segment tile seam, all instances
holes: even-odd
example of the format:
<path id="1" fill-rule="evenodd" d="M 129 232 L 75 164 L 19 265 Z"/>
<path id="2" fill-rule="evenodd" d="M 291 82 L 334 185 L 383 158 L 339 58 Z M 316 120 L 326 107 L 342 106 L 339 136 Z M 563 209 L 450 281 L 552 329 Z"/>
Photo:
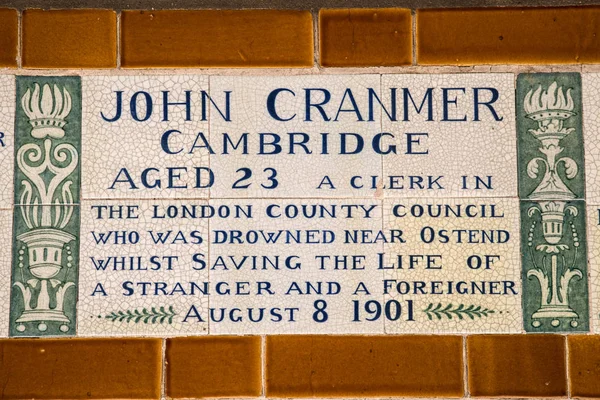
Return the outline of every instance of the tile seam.
<path id="1" fill-rule="evenodd" d="M 262 335 L 261 336 L 261 394 L 260 398 L 266 398 L 266 335 L 264 334 Z"/>
<path id="2" fill-rule="evenodd" d="M 17 65 L 17 69 L 20 70 L 22 67 L 22 52 L 23 42 L 22 38 L 23 26 L 23 15 L 22 11 L 17 11 L 17 24 L 18 22 L 17 31 L 18 29 L 17 36 L 17 57 L 16 61 Z"/>
<path id="3" fill-rule="evenodd" d="M 569 348 L 568 337 L 567 335 L 563 335 L 564 339 L 565 357 L 565 372 L 566 386 L 566 390 L 567 398 L 571 399 L 572 397 L 572 391 L 570 379 L 570 361 L 569 363 L 570 355 Z"/>
<path id="4" fill-rule="evenodd" d="M 464 394 L 463 394 L 465 398 L 469 398 L 471 397 L 469 392 L 468 377 L 468 361 L 467 340 L 467 336 L 469 335 L 463 335 L 462 339 L 463 351 L 463 386 Z"/>
<path id="5" fill-rule="evenodd" d="M 411 30 L 412 36 L 411 34 L 412 46 L 412 66 L 417 66 L 417 56 L 416 52 L 417 46 L 417 35 L 416 31 L 417 25 L 417 10 L 412 8 L 411 13 Z"/>
<path id="6" fill-rule="evenodd" d="M 190 75 L 223 76 L 287 76 L 370 75 L 387 75 L 391 74 L 400 75 L 426 75 L 430 74 L 445 75 L 478 74 L 511 74 L 545 72 L 569 72 L 596 73 L 600 72 L 600 63 L 595 64 L 480 64 L 469 66 L 446 65 L 442 66 L 424 65 L 417 64 L 398 67 L 348 67 L 320 68 L 316 66 L 309 68 L 269 68 L 265 67 L 247 68 L 223 67 L 224 68 L 207 67 L 134 69 L 134 68 L 119 69 L 115 68 L 91 68 L 87 69 L 67 68 L 62 69 L 50 68 L 29 69 L 25 68 L 0 68 L 0 72 L 4 75 L 50 75 L 61 76 L 68 75 L 91 76 L 154 76 Z"/>
<path id="7" fill-rule="evenodd" d="M 167 366 L 166 353 L 166 344 L 167 338 L 163 337 L 162 336 L 161 345 L 161 379 L 160 396 L 161 400 L 166 399 L 166 370 Z"/>
<path id="8" fill-rule="evenodd" d="M 121 34 L 122 36 L 121 29 L 121 18 L 122 14 L 120 10 L 116 12 L 116 39 L 115 37 L 116 43 L 116 65 L 115 69 L 120 70 L 121 70 Z"/>
<path id="9" fill-rule="evenodd" d="M 319 68 L 321 67 L 320 62 L 320 29 L 319 10 L 311 10 L 311 15 L 313 27 L 312 31 L 313 37 L 313 67 Z"/>

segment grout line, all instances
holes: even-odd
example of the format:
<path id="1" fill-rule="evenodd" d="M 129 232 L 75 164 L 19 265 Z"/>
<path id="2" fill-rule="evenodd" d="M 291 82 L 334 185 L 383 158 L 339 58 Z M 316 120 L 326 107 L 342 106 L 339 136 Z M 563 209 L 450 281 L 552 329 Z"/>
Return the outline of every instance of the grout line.
<path id="1" fill-rule="evenodd" d="M 116 69 L 119 70 L 121 69 L 121 11 L 117 11 L 116 18 Z"/>
<path id="2" fill-rule="evenodd" d="M 320 47 L 319 24 L 319 9 L 315 10 L 310 10 L 313 18 L 313 46 L 314 52 L 313 67 L 320 68 Z"/>
<path id="3" fill-rule="evenodd" d="M 417 58 L 416 47 L 417 43 L 416 30 L 417 26 L 416 9 L 412 9 L 414 10 L 411 10 L 411 19 L 412 41 L 412 66 L 417 66 Z"/>
<path id="4" fill-rule="evenodd" d="M 166 368 L 167 364 L 166 357 L 166 338 L 162 338 L 162 361 L 161 382 L 161 389 L 160 398 L 162 399 L 166 399 Z"/>
<path id="5" fill-rule="evenodd" d="M 538 64 L 534 65 L 520 64 L 479 64 L 470 66 L 450 65 L 437 66 L 419 65 L 409 65 L 398 67 L 348 67 L 322 68 L 317 66 L 302 68 L 274 68 L 268 67 L 246 68 L 151 68 L 147 69 L 137 68 L 82 69 L 68 68 L 62 69 L 50 68 L 30 69 L 0 68 L 0 74 L 5 75 L 22 75 L 85 76 L 156 76 L 189 75 L 218 76 L 306 76 L 355 75 L 382 74 L 381 75 L 395 74 L 399 75 L 412 74 L 422 75 L 431 74 L 512 74 L 546 72 L 559 72 L 600 73 L 600 64 Z"/>
<path id="6" fill-rule="evenodd" d="M 569 360 L 570 356 L 568 340 L 568 336 L 567 335 L 563 335 L 565 354 L 565 367 L 567 394 L 567 398 L 572 398 L 571 388 L 570 375 L 570 364 Z"/>
<path id="7" fill-rule="evenodd" d="M 18 11 L 18 25 L 17 30 L 18 28 L 17 43 L 17 67 L 19 70 L 22 69 L 22 52 L 23 42 L 22 38 L 23 26 L 23 13 L 22 11 Z"/>
<path id="8" fill-rule="evenodd" d="M 463 397 L 466 398 L 470 398 L 469 388 L 468 381 L 468 365 L 467 338 L 467 334 L 462 337 L 463 339 L 463 379 L 464 381 L 463 386 L 464 392 Z"/>
<path id="9" fill-rule="evenodd" d="M 262 398 L 266 398 L 266 335 L 261 335 L 261 379 L 262 387 L 261 396 Z"/>

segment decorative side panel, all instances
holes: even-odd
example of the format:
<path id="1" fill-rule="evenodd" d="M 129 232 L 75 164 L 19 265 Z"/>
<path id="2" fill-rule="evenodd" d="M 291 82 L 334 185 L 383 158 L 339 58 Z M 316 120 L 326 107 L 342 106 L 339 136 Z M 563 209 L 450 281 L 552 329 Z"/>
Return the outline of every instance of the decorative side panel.
<path id="1" fill-rule="evenodd" d="M 15 200 L 13 235 L 12 287 L 9 336 L 41 336 L 74 335 L 76 331 L 76 310 L 78 277 L 81 128 L 81 82 L 79 77 L 17 77 L 15 129 Z"/>
<path id="2" fill-rule="evenodd" d="M 588 331 L 589 327 L 586 232 L 584 190 L 585 183 L 584 170 L 581 95 L 581 77 L 576 73 L 557 74 L 520 74 L 517 81 L 517 118 L 519 174 L 519 194 L 521 201 L 521 218 L 524 326 L 526 331 L 539 332 Z"/>

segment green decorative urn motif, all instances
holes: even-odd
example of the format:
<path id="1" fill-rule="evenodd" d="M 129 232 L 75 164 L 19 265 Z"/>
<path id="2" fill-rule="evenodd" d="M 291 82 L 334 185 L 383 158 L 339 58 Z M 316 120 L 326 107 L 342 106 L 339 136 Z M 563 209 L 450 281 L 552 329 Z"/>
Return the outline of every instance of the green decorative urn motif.
<path id="1" fill-rule="evenodd" d="M 17 77 L 17 112 L 16 125 L 15 200 L 13 260 L 13 291 L 11 297 L 11 335 L 33 336 L 75 334 L 78 266 L 79 202 L 81 92 L 79 78 L 69 77 L 58 78 Z"/>
<path id="2" fill-rule="evenodd" d="M 575 89 L 580 100 L 580 87 L 572 84 L 580 81 L 579 75 L 567 74 L 565 85 L 559 84 L 560 76 L 550 76 L 542 74 L 519 76 L 518 92 L 521 96 L 525 85 L 527 90 L 521 105 L 524 112 L 519 121 L 519 161 L 527 176 L 521 175 L 521 180 L 527 180 L 520 187 L 521 205 L 523 244 L 524 291 L 523 304 L 526 330 L 541 331 L 588 330 L 588 306 L 580 306 L 582 296 L 587 304 L 587 263 L 585 247 L 585 206 L 583 200 L 583 166 L 581 121 L 579 101 L 577 112 L 573 94 Z M 578 193 L 570 188 L 573 181 Z M 567 146 L 576 146 L 580 148 L 567 150 Z M 534 83 L 540 76 L 546 78 Z M 522 119 L 532 121 L 526 124 Z"/>

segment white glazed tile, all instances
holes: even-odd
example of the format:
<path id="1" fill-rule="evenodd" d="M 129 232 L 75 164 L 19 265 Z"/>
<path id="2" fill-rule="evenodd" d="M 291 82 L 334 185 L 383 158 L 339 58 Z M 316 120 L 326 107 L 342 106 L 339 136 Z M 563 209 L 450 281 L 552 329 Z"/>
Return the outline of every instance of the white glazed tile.
<path id="1" fill-rule="evenodd" d="M 83 100 L 82 162 L 82 199 L 141 198 L 207 198 L 209 189 L 195 187 L 196 179 L 195 167 L 209 167 L 209 152 L 199 151 L 189 152 L 199 131 L 208 137 L 208 121 L 202 121 L 202 90 L 208 92 L 208 77 L 193 75 L 147 76 L 82 76 Z M 130 111 L 132 96 L 139 92 L 147 92 L 152 100 L 152 113 L 146 121 L 141 122 L 135 121 Z M 169 121 L 164 121 L 163 91 L 169 91 L 169 102 L 185 102 L 186 91 L 190 91 L 191 121 L 186 121 L 186 106 L 169 106 L 168 111 Z M 122 91 L 122 117 L 115 122 L 106 122 L 101 115 L 110 119 L 116 117 L 116 91 Z M 145 119 L 145 94 L 138 94 L 136 98 L 138 106 L 137 119 Z M 161 139 L 168 130 L 180 131 L 169 136 L 168 151 L 178 154 L 168 154 L 161 146 Z M 147 174 L 147 186 L 142 183 L 142 174 L 149 168 L 155 168 L 159 171 L 150 170 Z M 121 170 L 125 168 L 134 184 L 127 181 L 128 176 Z M 148 188 L 156 183 L 159 178 L 161 187 Z M 172 183 L 169 188 L 169 168 L 171 168 Z"/>
<path id="2" fill-rule="evenodd" d="M 213 206 L 251 205 L 252 218 L 242 218 L 212 219 L 211 224 L 211 239 L 226 232 L 230 239 L 232 230 L 240 231 L 244 239 L 249 231 L 255 231 L 261 238 L 262 232 L 276 235 L 282 231 L 280 240 L 285 238 L 286 230 L 290 230 L 294 235 L 299 229 L 301 237 L 306 238 L 306 230 L 329 230 L 335 234 L 335 242 L 331 244 L 295 244 L 268 244 L 260 238 L 255 244 L 220 244 L 213 240 L 210 246 L 210 277 L 213 288 L 224 281 L 231 289 L 239 282 L 244 282 L 241 287 L 249 289 L 250 295 L 219 295 L 213 290 L 211 297 L 211 308 L 220 313 L 223 308 L 227 316 L 235 308 L 234 315 L 244 317 L 239 323 L 226 318 L 223 322 L 210 322 L 210 334 L 239 334 L 334 333 L 339 334 L 364 333 L 383 334 L 383 321 L 353 323 L 353 300 L 375 300 L 381 303 L 382 297 L 379 287 L 384 273 L 377 269 L 377 254 L 384 250 L 381 242 L 360 245 L 344 243 L 344 230 L 370 230 L 376 234 L 381 228 L 381 202 L 374 200 L 274 200 L 260 199 L 255 200 L 210 200 Z M 290 205 L 299 207 L 303 205 L 331 210 L 335 207 L 338 218 L 270 218 L 265 214 L 270 206 L 276 214 Z M 306 282 L 337 282 L 341 288 L 340 293 L 335 295 L 319 294 L 285 294 L 295 281 L 305 290 Z M 329 256 L 348 255 L 348 266 L 352 256 L 365 256 L 356 266 L 365 269 L 345 270 L 333 270 L 331 260 L 321 270 L 317 255 Z M 328 320 L 320 323 L 313 320 L 314 305 L 317 300 L 327 301 Z M 270 266 L 262 270 L 262 256 L 268 256 L 272 261 L 279 255 L 280 268 L 276 270 Z M 259 308 L 265 308 L 265 319 L 259 322 L 250 322 L 248 316 L 250 307 L 257 316 Z M 258 282 L 268 282 L 274 294 L 257 294 Z M 286 316 L 280 322 L 269 321 L 272 308 L 280 308 L 277 312 Z M 353 294 L 360 282 L 364 282 L 371 294 Z M 343 205 L 353 205 L 352 218 L 347 218 Z M 297 308 L 292 323 L 285 308 Z M 286 269 L 285 262 L 290 256 L 290 266 L 300 265 L 299 269 Z M 243 257 L 248 257 L 238 270 L 234 265 L 234 261 L 241 263 Z M 254 271 L 251 267 L 255 257 L 259 267 Z M 364 218 L 367 214 L 359 206 L 370 210 L 369 218 Z M 315 231 L 314 238 L 321 240 L 321 234 Z"/>
<path id="3" fill-rule="evenodd" d="M 7 337 L 9 328 L 9 315 L 11 292 L 11 274 L 12 252 L 12 237 L 13 209 L 7 210 L 0 210 L 0 228 L 3 233 L 0 237 L 0 249 L 2 249 L 0 255 L 0 337 Z"/>
<path id="4" fill-rule="evenodd" d="M 386 333 L 449 333 L 522 332 L 519 204 L 517 199 L 460 199 L 385 199 L 384 204 L 384 229 L 402 229 L 406 243 L 390 243 L 384 245 L 388 265 L 395 269 L 385 269 L 385 279 L 390 280 L 389 292 L 385 296 L 386 301 L 394 299 L 400 301 L 403 307 L 408 307 L 408 301 L 413 300 L 414 321 L 386 321 Z M 485 316 L 470 315 L 460 312 L 446 314 L 430 313 L 432 320 L 424 311 L 431 304 L 433 309 L 445 309 L 450 303 L 453 311 L 462 304 L 464 308 L 480 306 L 494 311 Z M 467 282 L 460 287 L 470 288 L 473 281 L 480 285 L 482 281 L 488 282 L 485 287 L 488 294 L 456 294 L 457 282 Z M 468 267 L 468 258 L 474 255 L 483 257 L 487 255 L 500 256 L 486 269 L 485 264 L 477 270 Z M 498 238 L 498 231 L 509 232 L 504 243 L 483 243 L 482 230 Z M 482 215 L 484 209 L 487 217 L 467 218 L 464 213 L 468 205 L 472 211 L 479 210 L 477 215 Z M 413 269 L 408 268 L 409 255 L 423 255 Z M 450 214 L 446 217 L 446 207 L 458 212 L 461 206 L 463 215 L 458 218 Z M 436 218 L 428 217 L 429 204 L 435 214 L 441 209 L 441 216 Z M 497 282 L 496 291 L 503 294 L 490 295 L 491 282 Z M 462 230 L 462 243 L 458 243 L 457 230 Z M 402 255 L 403 269 L 399 269 L 398 255 Z M 490 218 L 493 204 L 497 218 Z M 426 212 L 420 217 L 413 216 L 411 209 L 418 215 L 422 211 Z M 431 268 L 426 268 L 428 255 Z M 455 293 L 449 293 L 449 284 Z M 475 235 L 468 240 L 467 235 Z M 422 285 L 424 293 L 418 288 Z"/>
<path id="5" fill-rule="evenodd" d="M 582 75 L 582 85 L 583 131 L 585 155 L 585 167 L 586 195 L 587 201 L 591 204 L 600 204 L 600 105 L 598 102 L 598 95 L 600 88 L 600 73 L 586 73 Z"/>
<path id="6" fill-rule="evenodd" d="M 129 200 L 115 201 L 83 201 L 81 213 L 81 237 L 78 316 L 78 334 L 82 336 L 154 336 L 199 335 L 208 333 L 208 323 L 191 318 L 183 322 L 187 313 L 194 307 L 204 317 L 208 308 L 209 298 L 196 289 L 196 294 L 192 293 L 191 282 L 197 283 L 201 289 L 208 281 L 208 270 L 195 270 L 200 264 L 193 261 L 194 254 L 202 254 L 205 259 L 208 255 L 208 220 L 188 218 L 157 218 L 168 214 L 167 209 L 182 211 L 182 206 L 199 207 L 206 205 L 206 201 Z M 150 313 L 153 307 L 160 313 L 160 306 L 169 311 L 170 305 L 177 314 L 172 321 L 149 318 L 146 324 L 143 317 L 136 322 L 135 317 L 114 321 L 107 317 L 112 312 L 143 312 L 144 307 Z M 99 219 L 98 206 L 132 206 L 137 207 L 132 213 L 139 218 Z M 114 257 L 126 259 L 141 257 L 141 265 L 149 270 L 115 270 Z M 106 244 L 98 243 L 101 234 L 106 238 L 110 231 L 127 232 L 126 237 L 132 237 L 135 244 L 115 244 L 115 234 L 110 234 Z M 106 263 L 109 257 L 113 257 L 106 270 L 100 270 L 96 267 L 102 259 Z M 98 283 L 102 284 L 107 296 L 102 296 L 99 290 L 93 295 Z M 163 233 L 165 243 L 154 244 L 159 232 Z M 107 216 L 108 207 L 102 210 L 102 217 Z M 169 261 L 167 257 L 171 257 L 172 269 L 167 269 Z M 161 268 L 153 271 L 155 264 L 160 262 Z M 131 232 L 139 233 L 139 240 L 135 240 L 136 234 Z M 198 243 L 198 237 L 202 237 L 202 243 Z"/>
<path id="7" fill-rule="evenodd" d="M 14 127 L 15 123 L 14 119 L 15 109 L 15 80 L 14 76 L 0 76 L 0 175 L 0 209 L 7 209 L 12 207 L 14 189 L 13 185 L 14 167 Z"/>
<path id="8" fill-rule="evenodd" d="M 594 333 L 600 333 L 600 205 L 587 205 L 587 233 L 588 255 L 590 274 L 590 320 L 590 330 Z"/>
<path id="9" fill-rule="evenodd" d="M 391 121 L 386 114 L 382 114 L 382 131 L 395 134 L 395 143 L 401 151 L 396 155 L 383 155 L 383 176 L 399 176 L 395 189 L 390 188 L 390 178 L 386 178 L 387 185 L 384 191 L 386 197 L 442 196 L 447 197 L 500 197 L 517 196 L 517 165 L 515 119 L 515 90 L 513 74 L 423 74 L 413 75 L 403 74 L 399 75 L 382 75 L 382 92 L 385 104 L 390 104 L 392 89 L 396 87 L 397 111 L 396 121 Z M 492 112 L 484 104 L 479 107 L 479 121 L 475 121 L 474 88 L 494 88 L 498 90 L 498 99 L 491 105 L 501 121 L 497 121 Z M 404 88 L 408 89 L 418 108 L 426 95 L 428 89 L 432 88 L 432 113 L 430 122 L 428 112 L 429 108 L 427 101 L 419 115 L 408 98 L 408 115 L 404 111 Z M 443 121 L 443 88 L 461 88 L 465 90 L 448 90 L 448 119 L 466 119 L 466 121 Z M 411 133 L 425 133 L 429 136 L 413 136 L 414 140 L 421 140 L 412 149 L 413 153 L 424 152 L 429 154 L 407 154 L 407 135 Z M 480 176 L 487 184 L 487 177 L 491 176 L 493 190 L 475 189 L 473 177 Z M 487 89 L 479 89 L 480 102 L 490 101 L 493 93 Z M 424 180 L 423 188 L 416 183 L 411 187 L 411 175 Z M 463 188 L 463 176 L 468 176 L 468 188 Z"/>
<path id="10" fill-rule="evenodd" d="M 381 156 L 373 151 L 370 146 L 374 136 L 380 132 L 380 110 L 376 106 L 369 123 L 369 88 L 379 93 L 380 79 L 378 75 L 334 75 L 326 76 L 304 75 L 279 77 L 221 76 L 210 76 L 211 95 L 231 90 L 232 106 L 231 121 L 226 121 L 215 113 L 211 113 L 210 130 L 211 145 L 217 154 L 211 156 L 211 166 L 215 174 L 215 185 L 211 191 L 211 197 L 221 198 L 226 197 L 242 198 L 259 197 L 313 198 L 334 197 L 374 197 L 375 189 L 353 189 L 350 185 L 351 178 L 356 175 L 367 177 L 381 174 Z M 364 150 L 357 154 L 340 155 L 340 133 L 356 133 L 364 139 Z M 277 155 L 258 155 L 261 133 L 273 133 L 281 136 L 282 153 Z M 326 95 L 316 89 L 326 89 L 331 96 L 329 102 L 322 107 L 329 121 L 325 121 L 317 109 L 312 107 L 309 122 L 306 114 L 305 89 L 313 89 L 311 97 L 315 103 L 324 100 Z M 224 132 L 235 142 L 241 139 L 244 133 L 248 133 L 248 154 L 242 154 L 241 149 L 224 156 L 223 151 Z M 311 154 L 296 145 L 294 154 L 290 154 L 290 137 L 287 133 L 305 133 L 309 139 L 307 147 Z M 275 103 L 275 111 L 280 118 L 294 118 L 286 122 L 275 120 L 268 111 L 267 100 L 273 91 L 282 88 L 287 90 L 280 92 Z M 242 183 L 252 183 L 248 189 L 233 189 L 234 182 L 244 175 L 236 170 L 248 167 L 252 172 L 252 178 Z M 273 174 L 265 168 L 274 168 L 277 172 L 278 188 L 268 189 L 261 187 L 274 185 L 265 178 Z M 328 133 L 328 154 L 323 154 L 323 133 Z M 354 112 L 338 112 L 338 109 L 348 110 L 353 108 L 352 98 L 359 109 L 360 117 Z M 329 177 L 335 189 L 327 185 L 318 188 L 325 176 Z M 347 135 L 348 150 L 355 138 Z M 265 142 L 272 136 L 263 135 Z M 264 147 L 267 151 L 272 147 Z"/>

